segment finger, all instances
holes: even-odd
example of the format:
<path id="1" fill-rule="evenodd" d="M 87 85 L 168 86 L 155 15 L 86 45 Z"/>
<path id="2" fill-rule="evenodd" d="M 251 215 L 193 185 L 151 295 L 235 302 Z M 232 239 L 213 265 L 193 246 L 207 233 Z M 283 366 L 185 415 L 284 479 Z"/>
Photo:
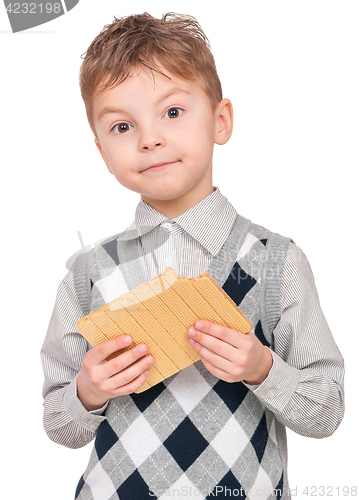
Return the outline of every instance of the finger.
<path id="1" fill-rule="evenodd" d="M 190 339 L 189 342 L 196 352 L 200 355 L 201 359 L 203 358 L 209 362 L 214 366 L 226 372 L 231 371 L 234 362 L 221 354 L 206 346 L 198 342 L 194 341 L 194 339 Z M 220 342 L 225 345 L 223 342 L 216 340 L 214 341 L 212 337 L 208 336 L 211 342 Z M 229 348 L 234 349 L 230 345 Z M 234 354 L 232 357 L 234 358 Z"/>
<path id="2" fill-rule="evenodd" d="M 235 379 L 232 374 L 220 369 L 214 365 L 213 365 L 207 360 L 203 358 L 200 358 L 202 362 L 209 372 L 210 372 L 216 377 L 226 382 L 232 383 L 233 382 L 239 381 L 239 379 Z"/>
<path id="3" fill-rule="evenodd" d="M 131 345 L 132 341 L 131 336 L 125 335 L 102 343 L 97 346 L 92 348 L 88 353 L 88 357 L 92 364 L 100 364 L 101 362 L 105 362 L 108 357 L 115 352 L 123 349 Z"/>
<path id="4" fill-rule="evenodd" d="M 113 392 L 113 396 L 111 397 L 118 397 L 118 396 L 130 394 L 136 392 L 145 382 L 148 376 L 149 371 L 147 370 L 142 373 L 136 378 L 128 384 L 120 387 L 114 390 Z"/>
<path id="5" fill-rule="evenodd" d="M 199 320 L 195 325 L 195 329 L 200 332 L 202 332 L 217 338 L 233 346 L 238 347 L 240 343 L 242 334 L 234 330 L 224 326 L 204 320 Z"/>
<path id="6" fill-rule="evenodd" d="M 148 353 L 148 348 L 146 344 L 140 344 L 120 354 L 104 364 L 102 368 L 102 372 L 105 378 L 109 378 L 122 371 L 137 361 L 141 358 Z"/>
<path id="7" fill-rule="evenodd" d="M 130 384 L 142 374 L 147 371 L 154 364 L 154 360 L 153 356 L 147 356 L 139 361 L 125 369 L 108 379 L 108 390 L 113 391 Z"/>
<path id="8" fill-rule="evenodd" d="M 189 328 L 188 333 L 189 337 L 193 340 L 200 346 L 228 360 L 233 362 L 238 354 L 237 348 L 221 339 L 206 333 L 204 333 L 193 328 Z M 199 352 L 199 346 L 195 349 Z M 195 347 L 195 345 L 191 343 L 192 347 Z M 203 353 L 207 351 L 202 350 Z"/>

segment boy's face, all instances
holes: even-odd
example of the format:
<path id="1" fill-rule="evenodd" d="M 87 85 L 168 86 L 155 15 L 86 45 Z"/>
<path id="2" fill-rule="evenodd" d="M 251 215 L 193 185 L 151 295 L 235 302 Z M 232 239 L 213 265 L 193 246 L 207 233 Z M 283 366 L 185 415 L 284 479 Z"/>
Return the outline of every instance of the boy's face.
<path id="1" fill-rule="evenodd" d="M 94 124 L 97 135 L 96 144 L 109 170 L 124 187 L 141 194 L 143 200 L 171 219 L 187 210 L 212 193 L 212 160 L 214 143 L 224 144 L 230 138 L 232 127 L 232 109 L 229 100 L 221 101 L 214 112 L 208 97 L 198 83 L 179 79 L 170 75 L 171 79 L 143 68 L 136 71 L 126 80 L 112 89 L 100 93 L 94 98 L 93 109 Z"/>

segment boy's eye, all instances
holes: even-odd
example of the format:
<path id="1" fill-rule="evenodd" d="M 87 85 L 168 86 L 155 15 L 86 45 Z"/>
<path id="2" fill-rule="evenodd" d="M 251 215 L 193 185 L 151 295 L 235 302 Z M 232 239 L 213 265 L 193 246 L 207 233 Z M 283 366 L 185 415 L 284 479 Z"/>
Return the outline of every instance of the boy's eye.
<path id="1" fill-rule="evenodd" d="M 170 109 L 166 111 L 166 117 L 171 118 L 176 118 L 182 114 L 183 110 L 180 108 L 170 108 Z"/>
<path id="2" fill-rule="evenodd" d="M 128 131 L 133 127 L 127 123 L 118 123 L 120 124 L 117 124 L 113 127 L 112 131 L 117 134 L 122 134 Z"/>

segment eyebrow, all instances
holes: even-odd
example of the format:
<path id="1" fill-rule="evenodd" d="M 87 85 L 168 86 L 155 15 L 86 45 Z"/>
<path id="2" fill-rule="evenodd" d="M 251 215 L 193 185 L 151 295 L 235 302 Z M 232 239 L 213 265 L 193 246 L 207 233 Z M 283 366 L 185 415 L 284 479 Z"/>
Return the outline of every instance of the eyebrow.
<path id="1" fill-rule="evenodd" d="M 180 87 L 176 87 L 172 89 L 171 89 L 166 93 L 158 98 L 157 103 L 164 101 L 173 95 L 182 93 L 183 94 L 193 95 L 192 94 L 191 92 Z M 126 110 L 122 109 L 123 108 L 109 107 L 104 107 L 99 113 L 97 119 L 99 122 L 103 117 L 104 115 L 109 114 L 122 113 L 126 113 Z"/>
<path id="2" fill-rule="evenodd" d="M 107 114 L 120 113 L 125 113 L 125 110 L 121 109 L 122 108 L 104 107 L 100 112 L 98 115 L 97 120 L 100 121 L 103 117 L 103 116 Z"/>
<path id="3" fill-rule="evenodd" d="M 192 93 L 191 92 L 180 87 L 176 87 L 172 89 L 171 89 L 166 93 L 162 96 L 161 95 L 157 101 L 158 102 L 160 102 L 165 100 L 173 95 L 178 94 L 185 94 L 192 95 Z"/>

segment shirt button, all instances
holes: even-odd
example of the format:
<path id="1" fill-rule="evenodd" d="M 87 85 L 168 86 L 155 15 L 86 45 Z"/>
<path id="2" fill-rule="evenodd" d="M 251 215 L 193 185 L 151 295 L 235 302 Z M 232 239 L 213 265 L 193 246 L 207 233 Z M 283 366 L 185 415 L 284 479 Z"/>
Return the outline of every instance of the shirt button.
<path id="1" fill-rule="evenodd" d="M 164 225 L 162 225 L 164 229 L 170 232 L 172 229 L 172 224 L 168 222 L 164 223 L 162 224 Z"/>
<path id="2" fill-rule="evenodd" d="M 288 418 L 293 421 L 299 418 L 300 416 L 299 412 L 294 410 L 289 413 Z"/>
<path id="3" fill-rule="evenodd" d="M 276 389 L 273 389 L 269 391 L 268 390 L 267 397 L 271 399 L 274 398 L 277 392 Z"/>

